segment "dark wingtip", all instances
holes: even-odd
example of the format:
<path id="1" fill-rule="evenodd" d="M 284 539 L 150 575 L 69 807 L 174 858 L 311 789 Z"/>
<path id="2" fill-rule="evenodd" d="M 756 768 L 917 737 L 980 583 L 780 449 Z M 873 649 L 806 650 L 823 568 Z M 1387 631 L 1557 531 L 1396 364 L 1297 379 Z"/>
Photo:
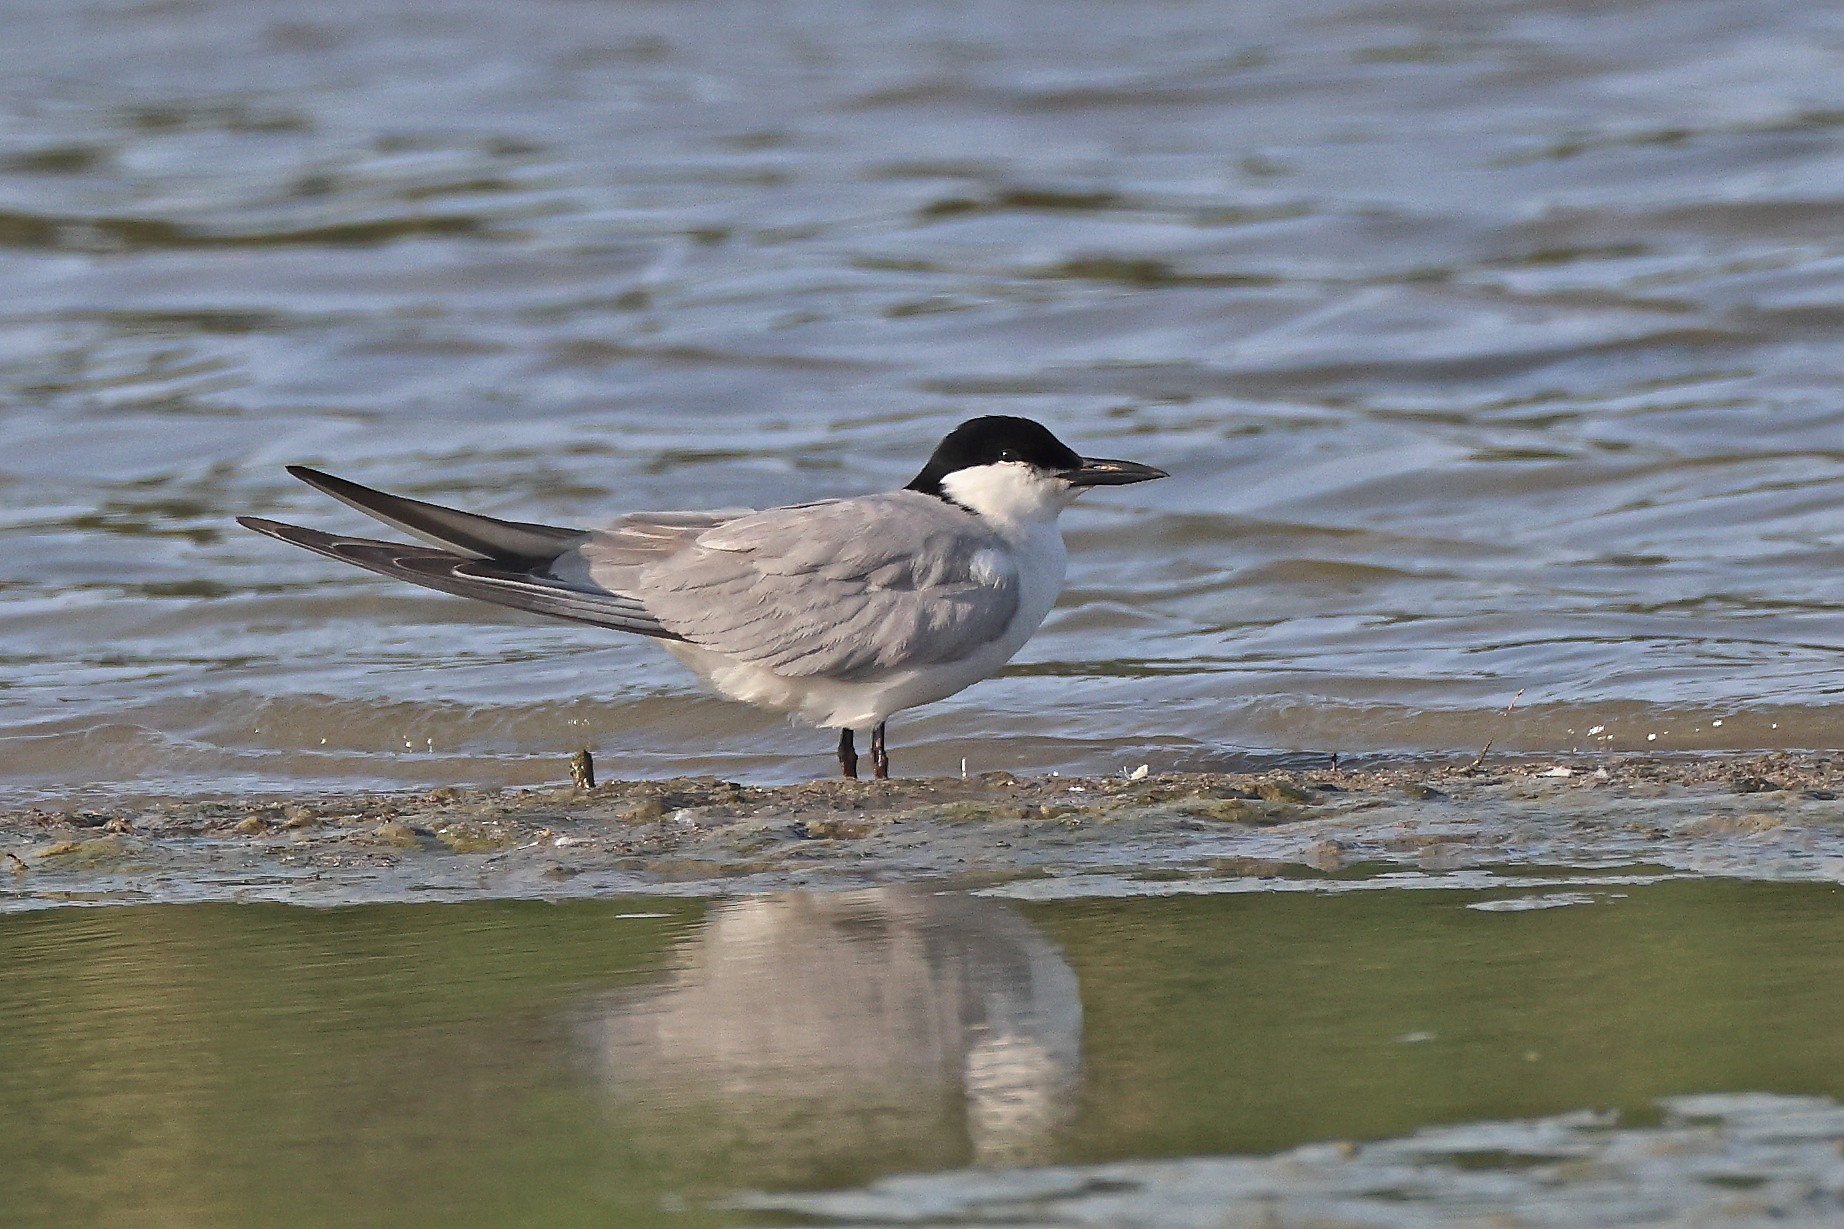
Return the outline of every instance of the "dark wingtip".
<path id="1" fill-rule="evenodd" d="M 271 538 L 293 545 L 316 549 L 307 539 L 313 532 L 294 525 L 253 516 L 238 516 L 235 521 L 242 527 Z"/>
<path id="2" fill-rule="evenodd" d="M 286 465 L 286 472 L 316 489 L 392 527 L 465 555 L 511 561 L 547 561 L 556 557 L 567 544 L 586 536 L 587 530 L 504 520 L 477 515 L 383 492 L 307 466 Z"/>
<path id="3" fill-rule="evenodd" d="M 288 465 L 284 467 L 286 472 L 297 479 L 319 488 L 329 482 L 337 482 L 342 481 L 335 476 L 304 465 Z"/>

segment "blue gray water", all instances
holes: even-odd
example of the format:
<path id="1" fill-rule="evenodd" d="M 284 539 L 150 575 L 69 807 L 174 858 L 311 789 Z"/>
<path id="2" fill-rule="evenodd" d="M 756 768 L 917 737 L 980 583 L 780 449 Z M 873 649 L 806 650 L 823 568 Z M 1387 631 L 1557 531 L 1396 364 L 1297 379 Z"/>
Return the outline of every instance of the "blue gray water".
<path id="1" fill-rule="evenodd" d="M 930 3 L 585 3 L 0 0 L 0 792 L 311 788 L 556 779 L 557 755 L 590 744 L 614 773 L 792 780 L 829 771 L 828 737 L 708 697 L 652 646 L 413 591 L 236 530 L 237 512 L 358 530 L 364 522 L 284 476 L 291 461 L 513 518 L 588 525 L 627 509 L 776 503 L 900 485 L 947 426 L 978 412 L 1037 416 L 1086 451 L 1163 465 L 1172 480 L 1099 495 L 1066 518 L 1074 562 L 1065 601 L 1005 675 L 893 724 L 898 772 L 1207 767 L 1240 753 L 1470 750 L 1519 688 L 1499 746 L 1538 750 L 1835 746 L 1844 639 L 1839 322 L 1844 322 L 1844 9 L 1806 3 Z"/>

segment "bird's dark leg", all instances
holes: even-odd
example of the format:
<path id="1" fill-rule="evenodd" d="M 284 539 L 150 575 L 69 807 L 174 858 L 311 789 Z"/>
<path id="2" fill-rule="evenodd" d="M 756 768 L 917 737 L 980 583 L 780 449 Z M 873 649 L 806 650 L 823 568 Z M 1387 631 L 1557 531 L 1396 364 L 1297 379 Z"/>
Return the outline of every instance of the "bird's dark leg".
<path id="1" fill-rule="evenodd" d="M 855 780 L 858 776 L 857 757 L 854 746 L 853 732 L 850 727 L 841 728 L 838 749 L 838 757 L 842 777 Z"/>
<path id="2" fill-rule="evenodd" d="M 871 754 L 875 779 L 889 779 L 889 762 L 885 742 L 885 722 L 879 722 L 872 730 Z"/>

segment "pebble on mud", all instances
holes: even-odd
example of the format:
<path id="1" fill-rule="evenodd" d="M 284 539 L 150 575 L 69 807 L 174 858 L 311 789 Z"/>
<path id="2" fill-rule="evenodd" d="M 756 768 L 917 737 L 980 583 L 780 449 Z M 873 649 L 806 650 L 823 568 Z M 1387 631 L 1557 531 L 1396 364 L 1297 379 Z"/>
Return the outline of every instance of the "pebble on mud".
<path id="1" fill-rule="evenodd" d="M 1314 818 L 1313 813 L 1304 807 L 1282 803 L 1237 799 L 1218 799 L 1201 798 L 1180 804 L 1185 814 L 1226 822 L 1257 826 L 1270 826 Z"/>
<path id="2" fill-rule="evenodd" d="M 88 865 L 119 859 L 128 855 L 132 849 L 125 843 L 115 836 L 82 841 L 61 841 L 35 851 L 33 856 L 43 859 L 67 859 L 72 863 Z"/>
<path id="3" fill-rule="evenodd" d="M 518 838 L 513 834 L 500 830 L 494 830 L 475 824 L 464 823 L 449 825 L 437 830 L 435 834 L 437 838 L 455 852 L 463 854 L 486 852 L 502 848 L 515 842 Z M 413 839 L 415 830 L 410 830 Z"/>
<path id="4" fill-rule="evenodd" d="M 929 817 L 946 823 L 970 823 L 1027 818 L 1031 813 L 1024 806 L 981 802 L 953 802 L 930 809 Z"/>
<path id="5" fill-rule="evenodd" d="M 422 841 L 417 831 L 408 824 L 393 821 L 380 824 L 367 835 L 372 843 L 407 849 L 421 848 Z"/>
<path id="6" fill-rule="evenodd" d="M 1330 838 L 1316 842 L 1307 848 L 1303 860 L 1305 864 L 1319 870 L 1331 871 L 1340 869 L 1346 864 L 1348 848 L 1344 843 Z"/>
<path id="7" fill-rule="evenodd" d="M 836 839 L 855 840 L 865 838 L 878 826 L 876 822 L 862 819 L 827 819 L 807 819 L 803 825 L 804 835 L 809 839 Z"/>
<path id="8" fill-rule="evenodd" d="M 1783 826 L 1784 817 L 1762 813 L 1751 813 L 1740 816 L 1715 815 L 1681 825 L 1676 830 L 1685 835 L 1702 836 L 1728 836 L 1764 832 Z"/>
<path id="9" fill-rule="evenodd" d="M 1317 806 L 1323 804 L 1323 798 L 1286 782 L 1274 781 L 1263 781 L 1258 784 L 1257 791 L 1260 798 L 1269 802 L 1302 804 L 1312 806 Z"/>

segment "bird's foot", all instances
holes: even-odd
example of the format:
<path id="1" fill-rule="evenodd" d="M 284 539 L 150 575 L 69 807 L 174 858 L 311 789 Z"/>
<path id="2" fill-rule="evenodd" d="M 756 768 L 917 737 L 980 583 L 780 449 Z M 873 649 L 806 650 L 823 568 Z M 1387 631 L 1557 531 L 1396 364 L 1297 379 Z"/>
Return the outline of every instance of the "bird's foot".
<path id="1" fill-rule="evenodd" d="M 842 778 L 858 780 L 858 759 L 854 746 L 853 731 L 847 727 L 841 729 L 838 747 L 838 757 Z"/>

